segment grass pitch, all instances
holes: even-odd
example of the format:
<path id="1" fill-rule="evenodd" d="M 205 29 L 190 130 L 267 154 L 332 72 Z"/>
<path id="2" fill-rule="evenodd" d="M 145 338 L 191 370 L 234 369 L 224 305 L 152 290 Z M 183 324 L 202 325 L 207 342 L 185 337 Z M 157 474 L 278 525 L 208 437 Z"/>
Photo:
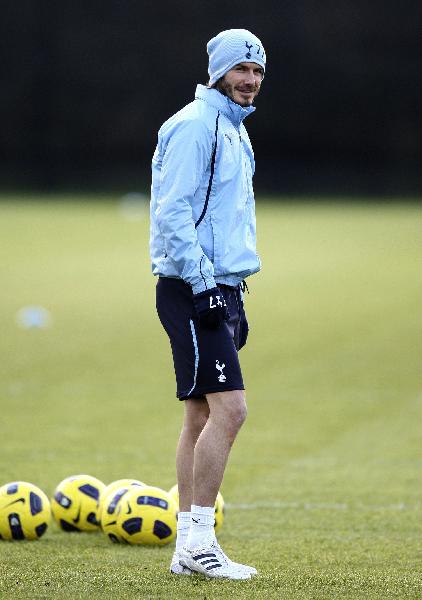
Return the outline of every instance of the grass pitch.
<path id="1" fill-rule="evenodd" d="M 148 548 L 113 545 L 101 534 L 65 534 L 53 524 L 39 542 L 0 543 L 0 598 L 227 599 L 275 598 L 288 600 L 417 599 L 422 598 L 422 280 L 422 208 L 416 204 L 310 203 L 260 201 L 258 205 L 258 243 L 264 270 L 250 280 L 246 305 L 251 327 L 249 342 L 241 354 L 250 415 L 234 446 L 222 489 L 228 510 L 219 541 L 233 559 L 256 565 L 261 575 L 249 582 L 206 581 L 200 577 L 174 578 L 167 571 L 173 547 Z M 87 472 L 107 482 L 130 476 L 168 490 L 175 482 L 174 454 L 183 408 L 174 396 L 173 370 L 168 343 L 154 311 L 155 282 L 149 271 L 147 208 L 130 212 L 115 199 L 68 198 L 61 202 L 39 198 L 4 198 L 0 206 L 0 485 L 17 479 L 33 482 L 50 495 L 58 482 L 72 474 Z M 24 329 L 15 322 L 18 309 L 32 305 L 45 306 L 52 318 L 49 328 Z"/>

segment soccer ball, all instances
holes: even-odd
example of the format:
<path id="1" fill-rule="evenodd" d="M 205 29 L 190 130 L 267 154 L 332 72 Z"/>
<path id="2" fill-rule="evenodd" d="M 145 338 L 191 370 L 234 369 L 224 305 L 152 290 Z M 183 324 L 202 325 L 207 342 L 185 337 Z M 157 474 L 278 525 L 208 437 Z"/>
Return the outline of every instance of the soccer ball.
<path id="1" fill-rule="evenodd" d="M 224 521 L 224 500 L 221 492 L 218 492 L 215 504 L 215 518 L 214 529 L 216 533 L 220 531 Z M 179 496 L 177 483 L 169 490 L 169 494 L 174 498 L 176 505 L 178 513 L 179 511 Z"/>
<path id="2" fill-rule="evenodd" d="M 119 504 L 123 497 L 136 487 L 144 487 L 144 484 L 135 480 L 119 480 L 107 486 L 100 498 L 100 513 L 101 527 L 103 531 L 113 543 L 123 542 L 127 541 L 121 535 L 117 521 L 117 516 L 120 512 L 120 508 Z M 122 487 L 118 487 L 113 484 L 128 482 Z M 107 494 L 108 487 L 110 489 Z"/>
<path id="3" fill-rule="evenodd" d="M 105 505 L 109 502 L 118 490 L 122 488 L 126 488 L 129 490 L 132 486 L 136 486 L 141 487 L 146 485 L 142 482 L 135 479 L 121 479 L 113 482 L 106 486 L 102 492 L 101 492 L 99 501 L 100 505 L 99 510 L 99 520 L 101 521 Z"/>
<path id="4" fill-rule="evenodd" d="M 116 526 L 122 539 L 130 544 L 161 545 L 167 544 L 175 538 L 177 529 L 176 510 L 176 505 L 169 493 L 159 488 L 151 486 L 147 486 L 140 489 L 134 487 L 118 501 L 116 520 Z"/>
<path id="5" fill-rule="evenodd" d="M 99 500 L 101 492 L 105 489 L 105 484 L 94 477 L 87 475 L 77 475 L 65 479 L 56 487 L 51 503 L 52 513 L 54 518 L 62 529 L 67 532 L 78 531 L 97 531 L 100 525 L 99 518 Z"/>
<path id="6" fill-rule="evenodd" d="M 100 495 L 100 500 L 99 498 L 100 506 L 100 511 L 102 512 L 104 504 L 108 500 L 109 496 L 113 495 L 116 491 L 124 487 L 129 488 L 133 486 L 143 486 L 147 485 L 138 480 L 134 479 L 119 479 L 107 485 L 103 490 Z"/>
<path id="7" fill-rule="evenodd" d="M 49 499 L 43 491 L 36 486 L 30 483 L 19 481 L 8 483 L 0 488 L 0 539 L 13 540 L 34 540 L 40 538 L 46 531 L 51 518 L 51 512 Z"/>

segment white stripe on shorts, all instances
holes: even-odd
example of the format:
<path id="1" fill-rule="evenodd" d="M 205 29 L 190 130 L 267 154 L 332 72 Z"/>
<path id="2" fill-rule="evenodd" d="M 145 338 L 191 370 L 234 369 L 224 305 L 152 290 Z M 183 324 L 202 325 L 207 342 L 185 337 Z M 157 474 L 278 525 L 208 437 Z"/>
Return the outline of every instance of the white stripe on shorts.
<path id="1" fill-rule="evenodd" d="M 199 362 L 199 356 L 197 340 L 195 328 L 193 321 L 190 318 L 190 324 L 193 341 L 194 348 L 195 354 L 195 367 L 194 380 L 193 385 L 191 389 L 188 393 L 188 395 L 190 395 L 194 389 L 196 385 L 197 374 Z"/>

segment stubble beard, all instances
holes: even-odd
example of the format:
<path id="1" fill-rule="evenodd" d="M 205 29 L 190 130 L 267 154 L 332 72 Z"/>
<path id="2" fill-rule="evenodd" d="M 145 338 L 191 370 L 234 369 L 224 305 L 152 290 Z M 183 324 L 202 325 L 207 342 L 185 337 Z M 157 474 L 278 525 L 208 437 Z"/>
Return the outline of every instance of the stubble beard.
<path id="1" fill-rule="evenodd" d="M 225 77 L 223 77 L 216 82 L 215 87 L 219 92 L 228 97 L 234 102 L 238 104 L 243 107 L 247 107 L 252 106 L 255 99 L 259 92 L 259 86 L 248 86 L 248 91 L 254 92 L 254 96 L 252 102 L 245 101 L 245 102 L 235 100 L 234 96 L 235 86 L 228 83 L 225 79 Z"/>

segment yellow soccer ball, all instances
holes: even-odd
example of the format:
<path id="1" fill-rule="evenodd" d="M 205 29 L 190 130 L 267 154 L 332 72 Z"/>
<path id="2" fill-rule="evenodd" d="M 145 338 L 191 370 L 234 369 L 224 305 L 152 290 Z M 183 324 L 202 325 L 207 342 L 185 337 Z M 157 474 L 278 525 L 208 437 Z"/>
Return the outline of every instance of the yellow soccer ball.
<path id="1" fill-rule="evenodd" d="M 114 543 L 125 542 L 125 540 L 122 536 L 117 521 L 117 516 L 120 512 L 120 503 L 123 497 L 126 495 L 136 487 L 144 487 L 144 486 L 131 483 L 110 492 L 102 499 L 100 508 L 101 512 L 101 529 L 109 538 Z M 128 481 L 135 481 L 133 480 L 125 480 Z"/>
<path id="2" fill-rule="evenodd" d="M 41 489 L 30 483 L 19 481 L 6 484 L 0 488 L 0 539 L 11 540 L 35 540 L 41 537 L 46 531 L 51 518 L 51 512 L 49 499 Z"/>
<path id="3" fill-rule="evenodd" d="M 215 520 L 214 529 L 216 533 L 220 531 L 224 521 L 224 500 L 221 492 L 218 492 L 215 504 Z M 176 504 L 177 510 L 179 513 L 179 500 L 178 487 L 176 483 L 169 491 L 170 496 L 173 497 Z"/>
<path id="4" fill-rule="evenodd" d="M 55 520 L 63 530 L 68 532 L 79 531 L 98 531 L 100 526 L 99 515 L 100 506 L 99 502 L 100 496 L 106 485 L 96 478 L 89 475 L 76 475 L 64 479 L 55 489 L 51 503 L 52 513 Z"/>
<path id="5" fill-rule="evenodd" d="M 170 543 L 175 538 L 177 529 L 176 504 L 167 491 L 151 486 L 140 488 L 134 487 L 118 501 L 116 520 L 116 527 L 119 535 L 122 539 L 130 544 L 163 545 Z"/>
<path id="6" fill-rule="evenodd" d="M 101 522 L 101 517 L 105 506 L 108 501 L 119 489 L 123 488 L 127 488 L 129 489 L 133 486 L 143 487 L 145 484 L 139 480 L 133 479 L 121 479 L 114 481 L 106 486 L 100 495 L 100 510 L 99 512 Z"/>

